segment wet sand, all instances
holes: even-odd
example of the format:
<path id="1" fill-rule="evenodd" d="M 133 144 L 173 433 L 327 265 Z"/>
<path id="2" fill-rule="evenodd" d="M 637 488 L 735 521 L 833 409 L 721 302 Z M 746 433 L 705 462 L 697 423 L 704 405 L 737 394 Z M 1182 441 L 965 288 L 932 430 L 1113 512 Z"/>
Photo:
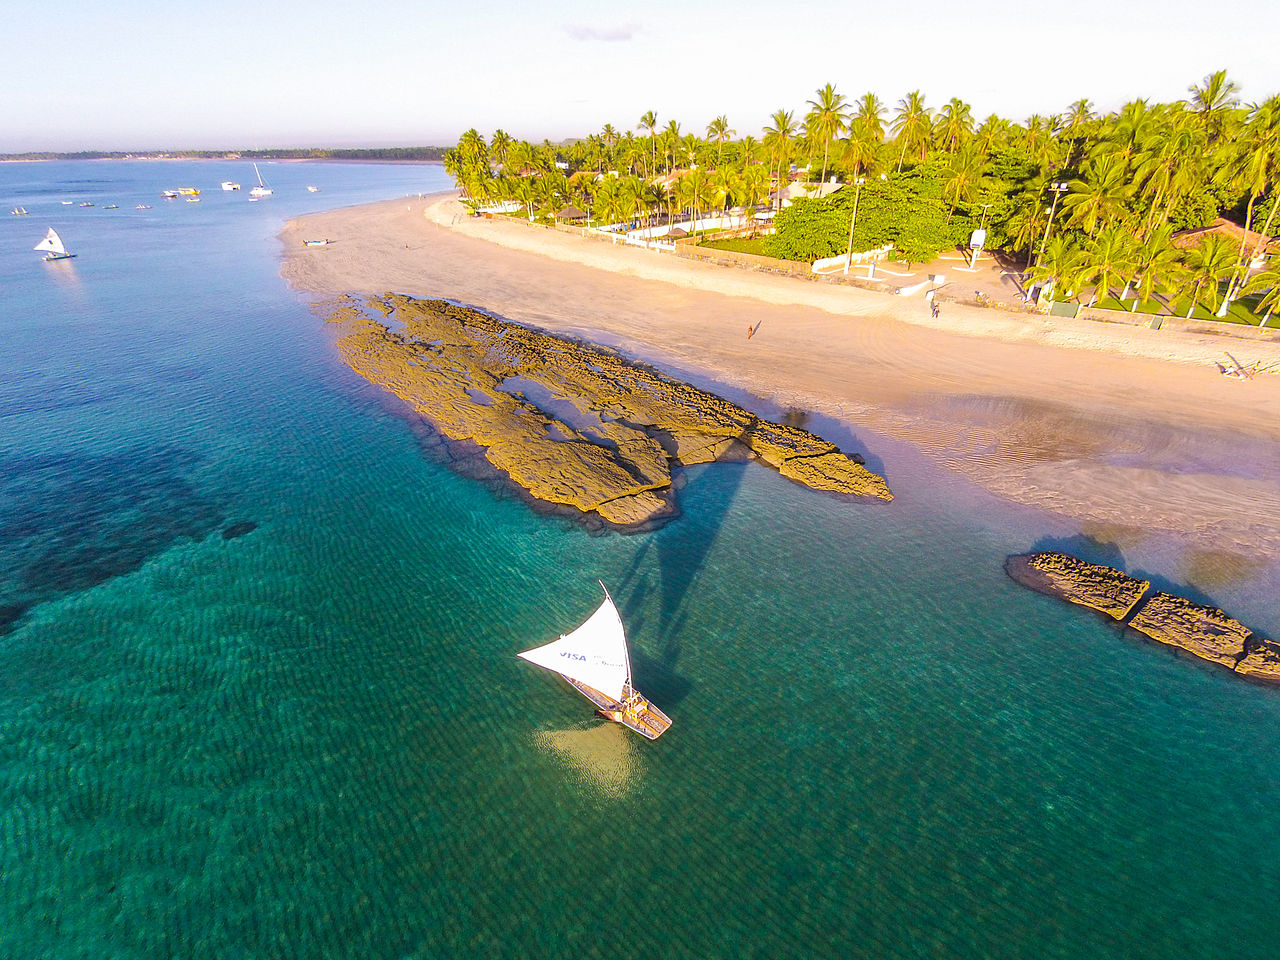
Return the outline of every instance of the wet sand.
<path id="1" fill-rule="evenodd" d="M 778 407 L 810 410 L 845 424 L 877 456 L 875 433 L 912 443 L 945 466 L 1005 498 L 1070 517 L 1120 543 L 1157 531 L 1173 533 L 1201 551 L 1280 560 L 1280 375 L 1265 374 L 1243 382 L 1220 376 L 1217 365 L 1229 352 L 1242 363 L 1280 364 L 1280 344 L 1022 314 L 951 304 L 933 321 L 921 296 L 901 298 L 853 288 L 714 266 L 518 224 L 462 216 L 460 206 L 448 196 L 394 201 L 312 215 L 285 225 L 283 277 L 310 295 L 398 293 L 452 299 L 517 321 L 603 343 L 704 386 L 748 393 Z M 328 247 L 303 248 L 302 238 L 333 238 Z"/>

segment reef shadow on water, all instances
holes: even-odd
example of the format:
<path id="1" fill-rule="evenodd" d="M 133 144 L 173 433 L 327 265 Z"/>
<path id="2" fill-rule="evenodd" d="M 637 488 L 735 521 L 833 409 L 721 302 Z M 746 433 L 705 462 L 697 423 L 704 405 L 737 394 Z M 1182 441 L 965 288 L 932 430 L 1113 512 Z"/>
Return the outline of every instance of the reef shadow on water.
<path id="1" fill-rule="evenodd" d="M 179 540 L 201 540 L 225 523 L 221 505 L 199 489 L 192 478 L 202 457 L 188 449 L 172 445 L 129 448 L 109 454 L 66 454 L 8 458 L 0 462 L 0 634 L 10 633 L 35 605 L 78 592 L 135 570 Z"/>

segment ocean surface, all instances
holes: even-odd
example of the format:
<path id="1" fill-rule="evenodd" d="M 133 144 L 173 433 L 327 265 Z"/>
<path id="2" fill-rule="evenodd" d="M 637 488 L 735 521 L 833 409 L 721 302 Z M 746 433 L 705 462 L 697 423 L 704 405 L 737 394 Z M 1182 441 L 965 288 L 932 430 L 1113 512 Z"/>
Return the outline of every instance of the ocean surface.
<path id="1" fill-rule="evenodd" d="M 446 188 L 438 165 L 263 164 L 274 197 L 249 204 L 252 167 L 232 161 L 0 164 L 0 958 L 869 957 L 1274 958 L 1280 945 L 1280 691 L 1257 688 L 1120 633 L 1097 615 L 1022 590 L 1001 572 L 1005 556 L 1037 547 L 1067 547 L 1219 604 L 1264 633 L 1280 633 L 1276 570 L 1230 556 L 1199 555 L 1155 534 L 1127 550 L 1068 521 L 1004 503 L 938 471 L 906 445 L 813 419 L 809 428 L 866 451 L 899 495 L 891 505 L 850 503 L 803 489 L 758 464 L 689 469 L 679 521 L 651 534 L 592 536 L 570 520 L 539 515 L 511 494 L 450 473 L 424 452 L 422 430 L 336 360 L 328 330 L 278 277 L 279 226 L 298 213 Z M 578 624 L 600 601 L 598 578 L 609 586 L 629 627 L 637 686 L 674 719 L 670 733 L 654 744 L 594 719 L 584 698 L 514 655 Z M 31 248 L 52 225 L 78 258 L 48 265 Z M 161 189 L 199 186 L 203 202 L 162 201 Z"/>

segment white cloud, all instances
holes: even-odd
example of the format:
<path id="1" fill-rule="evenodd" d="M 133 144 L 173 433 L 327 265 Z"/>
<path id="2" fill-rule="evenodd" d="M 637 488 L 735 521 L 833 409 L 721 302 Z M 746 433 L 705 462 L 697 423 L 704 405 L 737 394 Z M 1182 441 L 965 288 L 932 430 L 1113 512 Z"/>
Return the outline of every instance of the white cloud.
<path id="1" fill-rule="evenodd" d="M 639 31 L 639 25 L 631 23 L 608 26 L 588 24 L 566 24 L 564 28 L 566 32 L 572 39 L 580 41 L 625 42 L 632 40 Z"/>

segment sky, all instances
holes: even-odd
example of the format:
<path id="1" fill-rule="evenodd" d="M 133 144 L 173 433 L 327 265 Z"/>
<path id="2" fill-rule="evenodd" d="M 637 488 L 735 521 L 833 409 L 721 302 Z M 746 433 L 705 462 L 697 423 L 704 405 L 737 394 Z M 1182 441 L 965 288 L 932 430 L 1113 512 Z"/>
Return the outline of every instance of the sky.
<path id="1" fill-rule="evenodd" d="M 992 112 L 1013 120 L 1058 112 L 1082 96 L 1106 113 L 1137 97 L 1172 102 L 1214 70 L 1226 69 L 1248 104 L 1280 92 L 1280 3 L 1268 0 L 1084 0 L 1063 4 L 1032 0 L 1000 4 L 927 0 L 898 4 L 804 0 L 636 0 L 630 3 L 439 0 L 261 0 L 195 4 L 185 0 L 68 0 L 56 6 L 7 0 L 6 52 L 0 60 L 0 151 L 213 149 L 324 146 L 451 145 L 470 126 L 537 142 L 585 136 L 608 124 L 635 131 L 647 110 L 701 134 L 714 116 L 725 115 L 738 135 L 756 135 L 778 108 L 803 116 L 817 89 L 830 82 L 851 101 L 871 90 L 891 109 L 909 91 L 919 89 L 930 107 L 959 96 L 979 120 Z"/>

